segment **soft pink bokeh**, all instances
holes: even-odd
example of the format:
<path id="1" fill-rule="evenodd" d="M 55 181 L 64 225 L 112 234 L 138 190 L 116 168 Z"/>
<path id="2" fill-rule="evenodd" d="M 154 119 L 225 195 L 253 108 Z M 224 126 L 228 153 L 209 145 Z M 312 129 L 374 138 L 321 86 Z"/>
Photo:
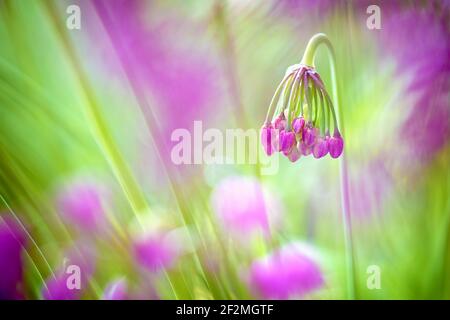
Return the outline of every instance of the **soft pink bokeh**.
<path id="1" fill-rule="evenodd" d="M 257 296 L 266 299 L 279 299 L 302 298 L 323 286 L 324 282 L 323 276 L 318 264 L 314 259 L 314 255 L 310 253 L 310 249 L 296 243 L 285 245 L 285 246 L 252 263 L 249 272 L 249 279 L 250 285 Z"/>

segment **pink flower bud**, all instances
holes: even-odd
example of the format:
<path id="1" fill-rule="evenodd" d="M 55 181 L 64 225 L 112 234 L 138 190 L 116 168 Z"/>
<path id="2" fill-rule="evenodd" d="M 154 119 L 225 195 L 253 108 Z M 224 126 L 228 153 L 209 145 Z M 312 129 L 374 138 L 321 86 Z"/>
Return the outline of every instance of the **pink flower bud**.
<path id="1" fill-rule="evenodd" d="M 298 134 L 302 133 L 305 123 L 305 121 L 303 117 L 299 117 L 295 119 L 294 120 L 292 124 L 293 129 L 296 134 Z"/>
<path id="2" fill-rule="evenodd" d="M 0 215 L 0 296 L 0 300 L 4 299 L 8 300 L 13 299 L 22 299 L 22 293 L 19 289 L 23 280 L 23 254 L 26 244 L 25 232 L 14 218 L 8 214 Z"/>
<path id="3" fill-rule="evenodd" d="M 317 128 L 312 127 L 311 125 L 307 125 L 304 129 L 302 135 L 302 139 L 305 145 L 309 147 L 311 147 L 315 142 L 317 135 L 318 135 Z"/>
<path id="4" fill-rule="evenodd" d="M 105 217 L 104 204 L 108 197 L 108 192 L 105 186 L 94 180 L 82 178 L 77 179 L 72 181 L 68 181 L 58 192 L 57 198 L 57 202 L 60 214 L 64 221 L 77 228 L 80 230 L 89 231 L 98 231 L 105 223 Z"/>
<path id="5" fill-rule="evenodd" d="M 284 130 L 286 127 L 286 119 L 283 112 L 275 119 L 274 124 L 274 128 L 280 130 Z"/>
<path id="6" fill-rule="evenodd" d="M 270 231 L 277 227 L 277 222 L 280 218 L 281 211 L 277 203 L 278 199 L 271 193 L 265 193 L 263 187 L 259 181 L 251 177 L 239 176 L 229 176 L 221 181 L 214 189 L 211 199 L 216 216 L 225 233 L 239 241 L 243 240 L 247 241 L 256 234 L 261 234 L 266 237 L 270 237 Z"/>
<path id="7" fill-rule="evenodd" d="M 341 155 L 343 151 L 344 143 L 343 139 L 340 134 L 338 130 L 335 130 L 333 136 L 329 140 L 328 144 L 329 152 L 332 158 L 337 158 Z"/>
<path id="8" fill-rule="evenodd" d="M 272 155 L 274 151 L 274 137 L 275 131 L 273 128 L 272 124 L 267 124 L 262 127 L 261 132 L 261 142 L 265 151 L 268 156 Z"/>
<path id="9" fill-rule="evenodd" d="M 300 151 L 303 156 L 307 156 L 311 154 L 312 150 L 313 149 L 309 146 L 308 146 L 303 142 L 301 143 L 300 144 Z"/>
<path id="10" fill-rule="evenodd" d="M 328 152 L 328 141 L 326 138 L 318 137 L 314 146 L 313 147 L 313 156 L 317 159 L 324 157 Z"/>
<path id="11" fill-rule="evenodd" d="M 294 132 L 290 131 L 281 131 L 280 134 L 280 151 L 281 151 L 286 155 L 289 153 L 296 142 L 296 140 Z"/>
<path id="12" fill-rule="evenodd" d="M 297 144 L 293 146 L 289 154 L 287 154 L 287 156 L 291 162 L 295 162 L 301 157 L 301 153 Z"/>

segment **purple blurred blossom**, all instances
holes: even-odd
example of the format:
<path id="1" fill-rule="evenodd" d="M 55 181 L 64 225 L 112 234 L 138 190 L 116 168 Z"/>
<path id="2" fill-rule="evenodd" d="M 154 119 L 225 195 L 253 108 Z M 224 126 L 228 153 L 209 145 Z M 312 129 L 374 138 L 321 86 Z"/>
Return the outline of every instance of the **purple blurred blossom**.
<path id="1" fill-rule="evenodd" d="M 85 243 L 77 243 L 67 251 L 62 262 L 63 265 L 56 271 L 54 275 L 50 275 L 47 279 L 42 289 L 42 297 L 47 300 L 73 300 L 80 299 L 83 292 L 89 285 L 89 282 L 95 270 L 95 254 L 89 244 Z M 69 266 L 74 266 L 79 268 L 80 274 L 80 289 L 74 288 L 69 288 L 68 283 L 69 277 L 75 274 L 72 270 L 68 269 Z"/>
<path id="2" fill-rule="evenodd" d="M 80 299 L 81 289 L 69 289 L 67 285 L 67 281 L 68 275 L 62 270 L 54 277 L 52 276 L 46 280 L 45 288 L 42 291 L 42 295 L 44 300 L 73 300 Z"/>
<path id="3" fill-rule="evenodd" d="M 261 142 L 263 146 L 264 150 L 267 155 L 272 155 L 275 150 L 273 146 L 273 141 L 275 133 L 275 131 L 271 123 L 264 125 L 261 129 L 261 135 L 260 133 L 261 138 Z"/>
<path id="4" fill-rule="evenodd" d="M 299 148 L 300 143 L 296 143 L 292 148 L 289 154 L 287 155 L 289 160 L 292 162 L 296 162 L 301 156 L 301 152 Z"/>
<path id="5" fill-rule="evenodd" d="M 353 173 L 350 182 L 350 206 L 355 216 L 364 217 L 370 216 L 373 212 L 382 212 L 383 205 L 391 193 L 393 186 L 394 180 L 391 174 L 388 170 L 384 162 L 384 158 L 382 157 L 361 167 L 357 172 Z"/>
<path id="6" fill-rule="evenodd" d="M 157 272 L 163 269 L 167 269 L 172 267 L 178 258 L 180 254 L 179 246 L 173 239 L 167 236 L 167 234 L 155 232 L 155 233 L 144 235 L 134 241 L 133 246 L 133 253 L 138 264 L 142 267 L 152 272 Z"/>
<path id="7" fill-rule="evenodd" d="M 324 283 L 323 276 L 318 264 L 315 258 L 315 254 L 311 248 L 299 243 L 291 243 L 253 262 L 250 267 L 249 274 L 249 283 L 251 288 L 258 297 L 266 299 L 278 299 L 303 298 L 308 294 L 322 287 Z"/>
<path id="8" fill-rule="evenodd" d="M 23 297 L 19 287 L 23 279 L 23 263 L 21 255 L 26 242 L 25 239 L 25 234 L 18 223 L 11 216 L 2 214 L 0 217 L 0 300 L 19 299 Z"/>
<path id="9" fill-rule="evenodd" d="M 278 217 L 279 211 L 276 198 L 268 196 L 270 195 L 263 192 L 263 189 L 259 181 L 251 177 L 237 176 L 232 176 L 224 179 L 216 186 L 212 194 L 212 202 L 215 213 L 221 224 L 224 229 L 234 235 L 240 237 L 247 237 L 258 231 L 266 236 L 270 236 L 270 230 L 273 224 Z"/>
<path id="10" fill-rule="evenodd" d="M 408 158 L 422 161 L 430 158 L 447 144 L 450 131 L 448 99 L 450 72 L 450 41 L 449 43 L 450 33 L 445 20 L 437 11 L 427 8 L 411 8 L 399 11 L 393 11 L 385 18 L 383 28 L 390 32 L 383 32 L 381 38 L 382 48 L 396 59 L 399 72 L 411 78 L 407 94 L 418 96 L 415 104 L 410 107 L 410 114 L 404 123 L 400 137 L 409 148 Z"/>
<path id="11" fill-rule="evenodd" d="M 57 196 L 57 203 L 61 217 L 67 222 L 75 225 L 78 229 L 86 231 L 94 231 L 99 229 L 105 222 L 105 214 L 103 206 L 103 202 L 107 196 L 106 188 L 102 185 L 96 182 L 89 180 L 81 180 L 71 181 L 62 187 Z"/>
<path id="12" fill-rule="evenodd" d="M 117 55 L 133 77 L 130 81 L 139 82 L 149 89 L 154 98 L 156 103 L 151 106 L 156 111 L 158 123 L 150 123 L 151 126 L 162 130 L 163 141 L 159 141 L 159 151 L 164 153 L 165 149 L 172 144 L 170 137 L 173 130 L 179 128 L 191 128 L 194 120 L 204 120 L 213 109 L 213 103 L 218 94 L 218 86 L 215 80 L 216 68 L 208 55 L 197 47 L 182 48 L 178 42 L 168 40 L 172 35 L 182 32 L 188 36 L 196 37 L 200 36 L 203 29 L 188 21 L 183 21 L 182 17 L 173 17 L 169 14 L 164 18 L 164 22 L 158 24 L 144 16 L 145 12 L 151 13 L 152 2 L 148 2 L 136 0 L 119 0 L 113 1 L 95 0 L 94 4 L 106 28 L 113 33 L 112 41 Z"/>

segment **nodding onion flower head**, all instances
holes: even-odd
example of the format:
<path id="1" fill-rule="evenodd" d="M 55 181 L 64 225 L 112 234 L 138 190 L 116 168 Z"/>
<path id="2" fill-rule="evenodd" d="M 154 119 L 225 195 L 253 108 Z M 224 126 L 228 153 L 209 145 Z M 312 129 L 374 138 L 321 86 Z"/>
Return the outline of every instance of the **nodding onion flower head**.
<path id="1" fill-rule="evenodd" d="M 280 152 L 294 162 L 302 156 L 312 155 L 315 159 L 322 158 L 328 154 L 333 158 L 337 158 L 343 153 L 344 142 L 338 127 L 335 110 L 331 99 L 320 76 L 314 68 L 304 64 L 297 64 L 288 68 L 284 78 L 278 87 L 271 101 L 266 119 L 261 131 L 261 140 L 266 154 L 270 156 L 275 152 Z M 272 108 L 276 106 L 276 110 L 272 113 Z M 333 135 L 329 134 L 333 128 Z"/>

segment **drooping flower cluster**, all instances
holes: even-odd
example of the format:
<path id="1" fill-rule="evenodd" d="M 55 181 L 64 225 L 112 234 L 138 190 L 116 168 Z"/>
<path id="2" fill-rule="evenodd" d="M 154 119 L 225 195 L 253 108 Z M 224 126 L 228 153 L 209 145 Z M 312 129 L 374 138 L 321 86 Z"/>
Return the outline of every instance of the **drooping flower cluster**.
<path id="1" fill-rule="evenodd" d="M 270 156 L 275 152 L 281 152 L 293 162 L 297 161 L 302 155 L 307 156 L 311 154 L 316 158 L 321 158 L 329 153 L 332 158 L 337 158 L 342 154 L 344 142 L 338 128 L 336 114 L 330 97 L 320 76 L 313 67 L 302 64 L 298 64 L 289 67 L 284 78 L 278 87 L 271 101 L 265 122 L 261 130 L 261 140 L 266 154 Z M 332 121 L 333 125 L 333 136 L 330 135 Z M 275 113 L 271 110 L 276 106 Z"/>

